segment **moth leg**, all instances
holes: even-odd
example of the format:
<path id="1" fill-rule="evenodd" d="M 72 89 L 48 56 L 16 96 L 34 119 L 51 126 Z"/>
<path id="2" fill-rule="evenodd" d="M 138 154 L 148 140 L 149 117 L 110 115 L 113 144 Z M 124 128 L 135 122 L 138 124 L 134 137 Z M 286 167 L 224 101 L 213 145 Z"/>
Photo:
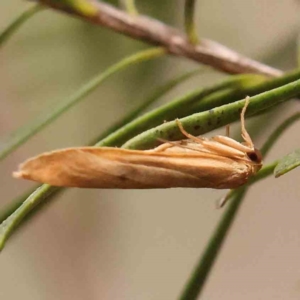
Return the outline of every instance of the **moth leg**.
<path id="1" fill-rule="evenodd" d="M 254 148 L 254 145 L 250 136 L 247 131 L 245 127 L 245 113 L 247 108 L 250 101 L 250 97 L 248 95 L 245 100 L 245 104 L 242 110 L 241 115 L 241 126 L 242 136 L 245 141 L 246 145 L 252 149 Z"/>
<path id="2" fill-rule="evenodd" d="M 208 150 L 204 149 L 200 149 L 198 145 L 195 147 L 190 146 L 185 143 L 182 142 L 184 142 L 183 140 L 177 141 L 168 141 L 163 139 L 159 139 L 159 140 L 164 142 L 165 143 L 155 148 L 150 150 L 146 150 L 146 151 L 153 152 L 162 152 L 168 149 L 176 146 L 177 147 L 194 151 L 203 153 L 207 153 L 216 154 L 215 152 L 211 152 Z"/>
<path id="3" fill-rule="evenodd" d="M 165 144 L 160 145 L 157 147 L 153 149 L 147 151 L 152 152 L 160 152 L 165 151 L 165 150 L 174 146 L 174 144 L 167 141 L 165 142 L 163 143 Z"/>
<path id="4" fill-rule="evenodd" d="M 219 156 L 236 157 L 236 156 L 241 158 L 245 156 L 245 153 L 240 149 L 236 147 L 232 147 L 232 145 L 228 145 L 220 142 L 214 138 L 210 140 L 204 140 L 202 143 L 202 144 L 205 148 L 208 151 L 213 152 Z M 227 137 L 222 137 L 225 138 Z"/>
<path id="5" fill-rule="evenodd" d="M 183 140 L 177 141 L 169 141 L 162 138 L 158 138 L 156 139 L 160 142 L 162 142 L 162 144 L 153 149 L 147 150 L 145 151 L 154 152 L 161 152 L 165 150 L 173 147 L 176 146 L 182 147 L 184 142 Z"/>
<path id="6" fill-rule="evenodd" d="M 243 157 L 244 153 L 238 149 L 236 149 L 227 145 L 210 140 L 205 139 L 196 137 L 192 135 L 185 131 L 181 123 L 177 118 L 176 120 L 177 124 L 179 128 L 183 135 L 199 144 L 200 144 L 204 147 L 204 151 L 202 152 L 208 152 L 213 153 L 218 155 L 222 155 L 229 156 L 229 157 L 236 156 Z"/>
<path id="7" fill-rule="evenodd" d="M 189 139 L 190 139 L 198 143 L 202 143 L 203 141 L 203 139 L 197 137 L 190 134 L 183 128 L 182 123 L 178 120 L 180 119 L 176 119 L 177 126 L 178 126 L 182 134 Z"/>
<path id="8" fill-rule="evenodd" d="M 211 139 L 218 142 L 224 145 L 226 145 L 234 149 L 239 150 L 246 153 L 250 151 L 253 151 L 253 148 L 251 148 L 236 141 L 232 139 L 225 136 L 215 136 Z"/>

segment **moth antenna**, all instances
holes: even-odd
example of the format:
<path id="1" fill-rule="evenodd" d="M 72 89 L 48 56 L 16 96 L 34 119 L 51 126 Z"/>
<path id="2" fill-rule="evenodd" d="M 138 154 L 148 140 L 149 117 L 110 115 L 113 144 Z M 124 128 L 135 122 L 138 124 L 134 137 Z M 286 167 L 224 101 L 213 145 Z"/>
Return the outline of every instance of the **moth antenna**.
<path id="1" fill-rule="evenodd" d="M 242 110 L 241 115 L 241 128 L 242 134 L 241 134 L 246 143 L 246 145 L 252 148 L 254 148 L 254 145 L 250 136 L 247 131 L 245 127 L 245 113 L 247 108 L 250 101 L 250 97 L 248 95 L 245 100 L 245 104 Z"/>
<path id="2" fill-rule="evenodd" d="M 192 135 L 193 134 L 189 134 L 183 127 L 182 124 L 179 120 L 179 119 L 174 120 L 176 121 L 177 125 L 179 128 L 182 134 L 189 139 L 190 139 L 198 143 L 200 143 L 198 142 L 202 143 L 202 139 Z"/>

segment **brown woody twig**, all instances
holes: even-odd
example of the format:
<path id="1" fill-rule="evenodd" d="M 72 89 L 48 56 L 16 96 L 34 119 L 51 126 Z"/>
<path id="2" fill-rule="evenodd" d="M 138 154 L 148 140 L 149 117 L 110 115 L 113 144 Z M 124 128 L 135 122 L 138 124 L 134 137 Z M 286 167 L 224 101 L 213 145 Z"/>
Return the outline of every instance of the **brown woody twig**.
<path id="1" fill-rule="evenodd" d="M 164 47 L 171 54 L 178 56 L 182 56 L 210 66 L 214 68 L 230 74 L 249 73 L 258 73 L 273 77 L 279 76 L 283 73 L 281 71 L 261 63 L 244 56 L 216 42 L 202 38 L 198 45 L 191 45 L 188 40 L 187 36 L 181 32 L 159 21 L 146 16 L 138 15 L 139 16 L 131 15 L 106 3 L 89 0 L 92 7 L 95 13 L 89 15 L 84 13 L 78 9 L 63 4 L 63 1 L 51 0 L 36 0 L 45 5 L 85 20 L 86 21 L 109 28 L 115 31 L 126 35 L 138 40 L 142 40 L 150 44 Z"/>

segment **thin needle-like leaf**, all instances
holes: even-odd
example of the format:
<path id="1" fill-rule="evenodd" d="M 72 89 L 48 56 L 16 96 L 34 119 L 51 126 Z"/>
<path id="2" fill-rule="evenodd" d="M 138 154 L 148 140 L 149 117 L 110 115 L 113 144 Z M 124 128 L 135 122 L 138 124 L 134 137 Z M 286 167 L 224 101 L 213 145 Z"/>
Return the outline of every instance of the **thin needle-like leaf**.
<path id="1" fill-rule="evenodd" d="M 105 146 L 113 144 L 116 146 L 120 146 L 128 140 L 150 128 L 163 123 L 166 121 L 171 120 L 192 114 L 193 113 L 209 109 L 215 106 L 217 102 L 223 101 L 228 98 L 233 99 L 235 93 L 244 87 L 253 85 L 255 83 L 265 81 L 264 77 L 253 75 L 236 75 L 225 81 L 207 88 L 199 89 L 179 98 L 146 114 L 134 120 L 97 143 L 96 146 Z M 226 92 L 227 97 L 224 97 L 224 94 L 217 94 L 222 91 Z M 208 99 L 209 96 L 216 96 L 212 99 Z M 151 147 L 155 147 L 154 143 Z"/>
<path id="2" fill-rule="evenodd" d="M 34 5 L 25 11 L 19 16 L 7 27 L 1 32 L 0 33 L 0 46 L 3 46 L 4 43 L 8 41 L 8 40 L 22 25 L 34 15 L 38 12 L 42 10 L 44 8 L 40 5 Z"/>
<path id="3" fill-rule="evenodd" d="M 117 130 L 126 124 L 131 121 L 144 110 L 149 106 L 155 102 L 166 93 L 179 84 L 202 71 L 204 69 L 196 69 L 198 70 L 191 71 L 177 77 L 171 80 L 157 88 L 146 100 L 147 101 L 142 102 L 140 106 L 136 108 L 131 112 L 130 112 L 122 119 L 111 126 L 96 139 L 92 141 L 89 145 L 95 145 L 98 141 L 103 139 L 111 133 Z M 9 206 L 3 209 L 0 213 L 0 223 L 4 221 L 10 215 L 34 192 L 38 188 L 35 188 L 29 192 L 24 193 L 21 197 L 19 197 L 13 201 Z M 52 197 L 58 193 L 53 193 L 50 195 L 48 195 L 48 198 Z M 63 188 L 58 189 L 63 191 Z"/>
<path id="4" fill-rule="evenodd" d="M 111 126 L 106 130 L 91 143 L 92 145 L 96 144 L 97 147 L 99 141 L 101 141 L 112 133 L 117 131 L 119 129 L 132 121 L 151 105 L 155 102 L 161 97 L 173 88 L 186 80 L 204 70 L 202 69 L 198 69 L 186 73 L 176 78 L 171 80 L 154 90 L 154 92 L 136 108 L 131 112 L 117 122 Z"/>
<path id="5" fill-rule="evenodd" d="M 45 184 L 40 187 L 27 198 L 20 207 L 19 207 L 6 219 L 1 223 L 0 230 L 0 251 L 4 246 L 4 244 L 8 236 L 19 223 L 24 220 L 33 209 L 50 195 L 60 189 L 59 188 L 50 186 Z"/>
<path id="6" fill-rule="evenodd" d="M 185 30 L 188 37 L 190 43 L 195 45 L 199 43 L 199 39 L 197 33 L 195 21 L 195 14 L 196 0 L 185 0 L 185 8 L 184 12 L 185 22 Z"/>
<path id="7" fill-rule="evenodd" d="M 42 198 L 45 199 L 57 188 L 46 186 L 48 185 L 43 185 L 39 193 L 35 193 L 34 196 L 29 197 L 26 201 L 25 200 L 26 204 L 23 208 L 27 211 L 24 215 L 22 210 L 23 204 L 17 211 L 23 215 L 19 218 L 18 214 L 14 214 L 15 219 L 19 222 L 17 225 L 13 225 L 8 226 L 7 222 L 8 220 L 1 224 L 0 228 L 1 230 L 0 239 L 0 243 L 4 248 L 4 243 L 12 232 L 12 229 L 16 228 L 16 226 L 22 221 L 22 218 L 25 218 L 29 213 L 33 213 L 36 208 L 39 206 L 34 204 L 36 203 L 40 204 Z M 249 87 L 247 84 L 244 90 L 242 89 L 241 93 L 255 93 L 255 91 L 263 91 L 264 89 L 268 89 L 272 86 L 272 82 L 261 83 L 260 81 L 255 90 L 255 85 Z M 296 74 L 289 74 L 286 78 L 276 79 L 273 82 L 273 86 L 277 86 L 289 81 L 289 80 L 297 78 L 300 75 L 295 73 Z M 270 91 L 262 94 L 260 101 L 266 97 L 266 102 L 268 99 L 267 94 L 270 93 L 270 96 L 274 96 L 274 91 Z M 286 85 L 288 90 L 286 90 L 287 94 L 281 94 L 282 97 L 286 97 L 291 96 L 290 85 Z M 229 95 L 225 93 L 225 98 L 227 97 L 232 98 L 230 97 L 236 96 L 234 97 L 240 96 L 240 93 L 234 94 L 229 94 Z M 224 97 L 224 93 L 217 92 L 217 96 L 221 98 Z M 274 104 L 279 103 L 281 99 L 275 97 Z M 225 110 L 223 114 L 232 114 L 231 110 Z M 26 202 L 30 197 L 31 205 L 31 211 L 27 202 Z M 254 104 L 261 108 L 261 103 L 259 102 Z M 9 218 L 9 222 L 14 222 L 14 218 Z M 113 142 L 112 144 L 107 143 L 106 146 L 113 146 Z M 298 92 L 296 85 L 294 93 Z M 232 93 L 232 89 L 230 89 L 230 93 Z M 216 123 L 215 125 L 217 128 L 218 126 Z M 127 135 L 127 132 L 123 133 Z M 202 98 L 201 102 L 204 100 Z M 236 119 L 239 117 L 237 115 Z M 239 105 L 243 106 L 244 104 Z"/>
<path id="8" fill-rule="evenodd" d="M 27 124 L 5 139 L 0 140 L 0 160 L 4 158 L 27 140 L 56 119 L 76 104 L 84 99 L 89 94 L 92 92 L 105 80 L 116 73 L 132 65 L 155 58 L 162 56 L 166 52 L 161 48 L 154 48 L 139 52 L 124 59 L 110 67 L 106 70 L 98 75 L 83 86 L 75 93 L 69 97 L 59 102 L 57 106 L 38 117 L 34 122 Z"/>
<path id="9" fill-rule="evenodd" d="M 135 0 L 121 0 L 121 3 L 124 7 L 127 12 L 128 13 L 132 15 L 137 15 L 139 14 L 137 9 L 136 7 Z"/>
<path id="10" fill-rule="evenodd" d="M 242 187 L 231 191 L 226 197 L 226 203 L 229 199 L 231 201 L 227 210 L 219 223 L 213 236 L 203 254 L 199 262 L 186 285 L 182 294 L 179 300 L 196 300 L 202 292 L 205 283 L 216 259 L 220 251 L 225 238 L 236 215 L 238 208 L 240 205 L 247 187 L 271 175 L 279 161 L 275 161 L 261 169 L 258 174 L 250 179 L 246 187 Z M 299 112 L 297 113 L 280 124 L 280 125 L 269 138 L 262 148 L 261 152 L 265 156 L 284 131 L 289 128 L 292 124 L 300 118 Z M 300 162 L 300 152 L 299 154 L 299 164 Z"/>
<path id="11" fill-rule="evenodd" d="M 265 143 L 261 149 L 263 156 L 266 156 L 269 151 L 273 146 L 275 143 L 284 132 L 285 131 L 293 124 L 297 121 L 300 120 L 300 115 L 299 111 L 288 118 L 275 129 L 273 133 L 269 136 L 267 141 Z"/>
<path id="12" fill-rule="evenodd" d="M 269 137 L 260 150 L 264 158 L 265 157 L 266 157 L 268 153 L 273 146 L 276 142 L 287 129 L 294 123 L 298 120 L 300 119 L 300 113 L 297 113 L 291 116 L 278 126 L 274 131 Z M 268 169 L 267 170 L 270 170 L 270 166 L 265 167 L 261 170 L 260 170 L 258 174 L 250 179 L 249 184 L 253 183 L 251 182 L 256 182 L 256 177 L 258 181 L 259 180 L 260 180 L 262 175 L 266 172 L 266 168 Z M 226 195 L 226 199 L 224 199 L 226 202 L 229 201 L 236 192 L 236 190 L 232 190 L 231 192 Z M 276 165 L 276 163 L 272 168 L 272 170 L 273 171 Z M 269 176 L 272 172 L 268 174 Z"/>
<path id="13" fill-rule="evenodd" d="M 287 155 L 278 162 L 278 164 L 275 169 L 274 172 L 275 177 L 277 178 L 285 174 L 299 166 L 300 166 L 300 149 L 298 149 L 293 152 Z"/>
<path id="14" fill-rule="evenodd" d="M 222 245 L 231 226 L 241 204 L 246 192 L 246 188 L 244 187 L 239 189 L 239 191 L 234 197 L 231 201 L 229 206 L 225 212 L 202 255 L 200 260 L 195 269 L 182 294 L 179 299 L 182 300 L 196 300 L 202 292 L 204 285 L 215 261 Z"/>
<path id="15" fill-rule="evenodd" d="M 199 113 L 180 119 L 181 122 L 186 131 L 194 135 L 200 135 L 220 127 L 238 120 L 241 110 L 245 104 L 245 100 L 241 100 L 228 104 L 203 112 Z M 290 99 L 300 94 L 300 80 L 298 80 L 283 86 L 255 96 L 251 97 L 249 105 L 247 109 L 247 115 L 253 115 L 266 110 L 282 102 Z M 123 147 L 130 149 L 148 149 L 158 145 L 157 144 L 159 139 L 168 140 L 178 140 L 184 138 L 175 121 L 171 121 L 144 132 L 124 144 Z"/>
<path id="16" fill-rule="evenodd" d="M 61 192 L 65 189 L 63 188 L 52 187 L 48 185 L 41 185 L 38 189 L 30 192 L 25 193 L 24 195 L 14 201 L 12 205 L 5 209 L 0 215 L 0 219 L 2 231 L 0 229 L 0 251 L 2 246 L 3 247 L 6 240 L 13 230 L 19 225 L 21 220 L 28 219 L 29 216 L 40 209 L 45 202 L 49 203 L 49 199 L 50 200 L 60 192 Z M 153 103 L 161 96 L 175 86 L 185 80 L 199 72 L 199 70 L 195 70 L 182 75 L 175 79 L 171 80 L 157 89 L 150 98 L 137 109 L 125 116 L 125 118 L 107 130 L 106 133 L 102 134 L 103 138 L 110 133 L 122 126 L 123 122 L 127 121 L 129 122 L 139 113 L 149 105 Z M 15 225 L 9 226 L 8 221 L 12 223 L 18 222 Z M 107 141 L 107 145 L 114 146 L 112 141 L 110 145 Z M 41 204 L 41 199 L 44 201 Z M 2 227 L 2 225 L 5 225 L 5 228 Z M 94 141 L 90 144 L 93 145 Z M 37 190 L 39 190 L 38 194 Z M 26 212 L 24 215 L 24 211 Z"/>

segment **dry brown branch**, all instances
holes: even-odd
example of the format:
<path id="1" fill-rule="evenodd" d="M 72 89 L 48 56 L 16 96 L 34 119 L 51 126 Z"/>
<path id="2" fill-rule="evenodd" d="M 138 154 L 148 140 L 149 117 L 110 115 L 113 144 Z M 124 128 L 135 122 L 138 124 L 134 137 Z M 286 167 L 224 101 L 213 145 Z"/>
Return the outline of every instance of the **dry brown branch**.
<path id="1" fill-rule="evenodd" d="M 281 71 L 251 59 L 240 54 L 216 42 L 202 38 L 200 44 L 194 46 L 189 43 L 187 37 L 181 32 L 159 21 L 143 15 L 136 16 L 130 15 L 125 12 L 105 3 L 91 0 L 91 3 L 95 9 L 96 14 L 89 16 L 78 10 L 65 6 L 62 1 L 48 0 L 39 0 L 42 4 L 85 20 L 108 28 L 131 37 L 135 39 L 142 40 L 150 44 L 164 47 L 171 54 L 178 56 L 182 56 L 210 66 L 214 68 L 230 74 L 247 73 L 258 73 L 274 77 L 282 75 Z"/>

